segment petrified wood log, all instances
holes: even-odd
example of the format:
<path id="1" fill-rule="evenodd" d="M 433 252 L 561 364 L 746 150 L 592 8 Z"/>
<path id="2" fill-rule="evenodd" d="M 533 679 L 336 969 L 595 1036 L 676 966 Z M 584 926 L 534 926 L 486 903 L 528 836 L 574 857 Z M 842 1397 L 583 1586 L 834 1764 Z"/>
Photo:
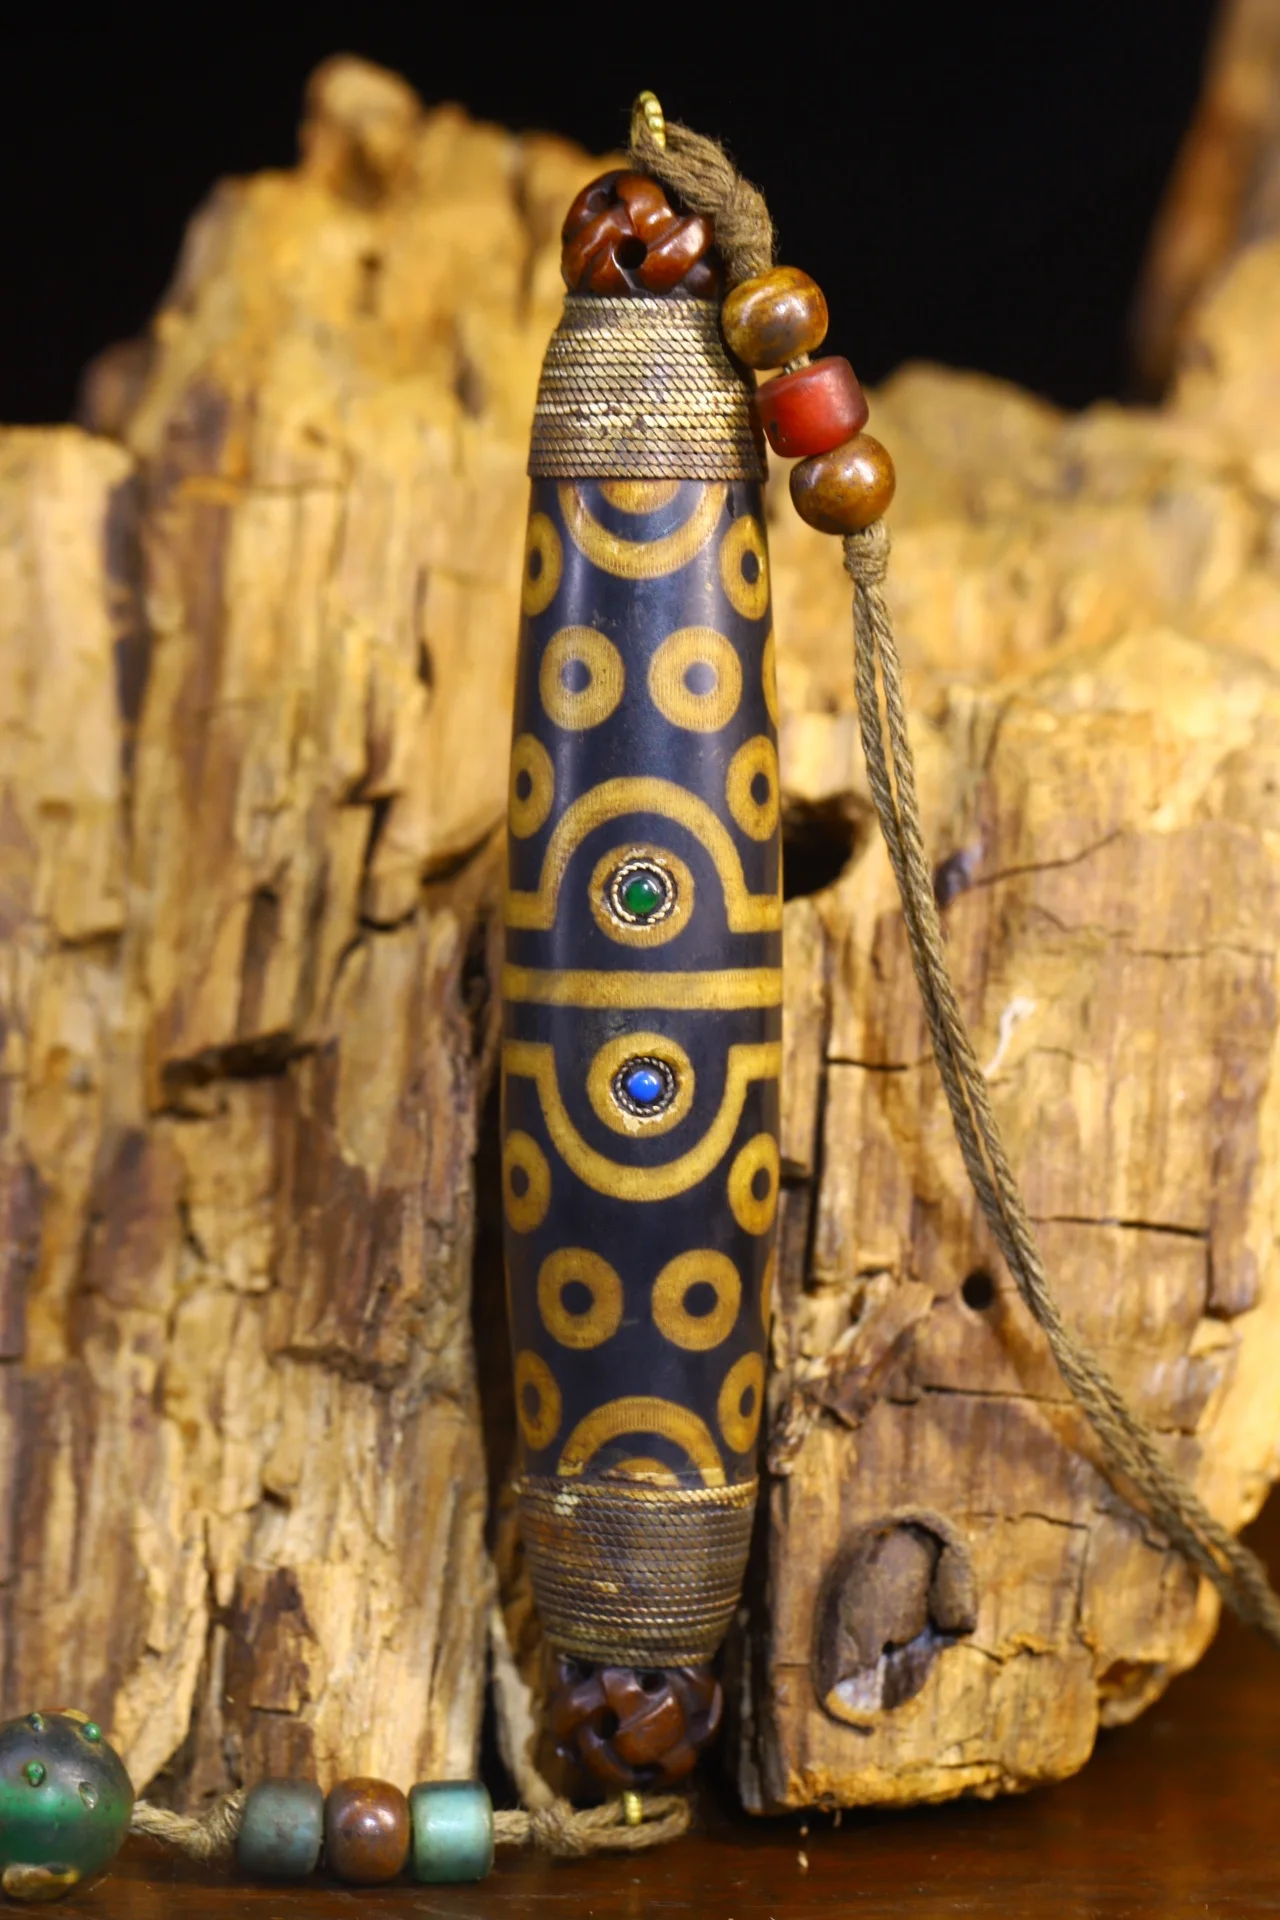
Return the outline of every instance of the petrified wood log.
<path id="1" fill-rule="evenodd" d="M 552 138 L 517 138 L 420 105 L 395 77 L 343 60 L 312 81 L 298 169 L 222 185 L 197 217 L 147 340 L 105 354 L 85 381 L 84 426 L 0 436 L 0 925 L 3 1450 L 11 1493 L 0 1549 L 6 1707 L 73 1697 L 113 1730 L 135 1777 L 187 1802 L 269 1769 L 418 1777 L 471 1768 L 483 1688 L 485 1456 L 467 1311 L 477 1239 L 490 1463 L 502 1464 L 504 1348 L 491 1261 L 493 920 L 533 387 L 559 303 L 558 225 L 597 163 Z M 994 382 L 913 369 L 877 398 L 875 424 L 900 465 L 892 590 L 908 665 L 924 802 L 958 983 L 1063 1301 L 1220 1515 L 1242 1522 L 1277 1471 L 1276 744 L 1280 739 L 1279 418 L 1269 350 L 1280 250 L 1246 257 L 1201 317 L 1192 373 L 1161 414 L 1065 417 Z M 794 520 L 779 473 L 772 535 L 788 859 L 785 1174 L 766 1509 L 729 1689 L 732 1764 L 751 1805 L 914 1799 L 1021 1786 L 1079 1766 L 1100 1722 L 1136 1713 L 1212 1634 L 1216 1604 L 1101 1478 L 1091 1446 L 978 1223 L 938 1088 L 855 743 L 847 591 L 833 547 Z M 509 1624 L 531 1667 L 537 1640 L 507 1538 Z"/>

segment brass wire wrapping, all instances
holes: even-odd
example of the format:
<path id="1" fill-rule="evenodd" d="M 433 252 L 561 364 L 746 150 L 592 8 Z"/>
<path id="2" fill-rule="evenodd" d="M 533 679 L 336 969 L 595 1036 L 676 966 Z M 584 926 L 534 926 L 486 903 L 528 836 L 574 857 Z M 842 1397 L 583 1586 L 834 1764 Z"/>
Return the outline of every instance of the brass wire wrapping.
<path id="1" fill-rule="evenodd" d="M 522 1534 L 544 1629 L 555 1648 L 580 1658 L 612 1664 L 660 1667 L 698 1664 L 713 1657 L 735 1615 L 750 1540 L 758 1482 L 721 1487 L 647 1487 L 529 1476 L 518 1484 Z"/>
<path id="2" fill-rule="evenodd" d="M 536 403 L 528 472 L 532 478 L 660 478 L 764 481 L 764 454 L 750 401 L 752 388 L 728 355 L 720 331 L 718 303 L 691 299 L 570 295 L 546 354 Z"/>

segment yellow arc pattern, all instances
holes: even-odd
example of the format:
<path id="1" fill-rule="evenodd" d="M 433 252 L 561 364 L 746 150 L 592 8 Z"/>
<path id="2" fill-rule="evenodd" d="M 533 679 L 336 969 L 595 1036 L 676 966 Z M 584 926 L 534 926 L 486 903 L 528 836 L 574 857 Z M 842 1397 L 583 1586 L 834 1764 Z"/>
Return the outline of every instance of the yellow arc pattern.
<path id="1" fill-rule="evenodd" d="M 619 1163 L 589 1145 L 571 1120 L 560 1093 L 554 1050 L 549 1043 L 509 1039 L 503 1045 L 503 1076 L 529 1078 L 535 1082 L 545 1124 L 560 1157 L 583 1182 L 597 1192 L 628 1201 L 643 1202 L 669 1199 L 694 1187 L 717 1166 L 725 1154 L 737 1128 L 751 1082 L 780 1076 L 781 1050 L 779 1042 L 735 1043 L 728 1050 L 724 1091 L 719 1110 L 696 1145 L 674 1160 L 650 1167 Z"/>
<path id="2" fill-rule="evenodd" d="M 635 540 L 610 532 L 591 513 L 579 484 L 568 482 L 559 485 L 558 496 L 564 523 L 575 545 L 601 572 L 632 581 L 649 580 L 665 576 L 685 566 L 709 542 L 721 515 L 729 488 L 723 483 L 706 483 L 686 520 L 675 531 L 653 540 Z"/>
<path id="3" fill-rule="evenodd" d="M 558 1464 L 559 1475 L 570 1477 L 580 1474 L 599 1450 L 613 1440 L 628 1435 L 656 1435 L 680 1447 L 699 1472 L 704 1486 L 722 1486 L 725 1479 L 723 1464 L 717 1445 L 704 1421 L 690 1409 L 660 1397 L 637 1395 L 615 1399 L 593 1410 L 578 1423 L 565 1442 Z"/>
<path id="4" fill-rule="evenodd" d="M 728 830 L 707 802 L 673 782 L 653 775 L 610 778 L 570 803 L 552 830 L 543 859 L 538 887 L 535 891 L 508 890 L 506 897 L 506 926 L 515 929 L 550 930 L 555 923 L 562 883 L 571 857 L 588 834 L 603 823 L 641 812 L 674 819 L 702 842 L 721 880 L 729 929 L 737 934 L 776 931 L 782 926 L 781 891 L 758 895 L 747 890 L 741 858 Z"/>

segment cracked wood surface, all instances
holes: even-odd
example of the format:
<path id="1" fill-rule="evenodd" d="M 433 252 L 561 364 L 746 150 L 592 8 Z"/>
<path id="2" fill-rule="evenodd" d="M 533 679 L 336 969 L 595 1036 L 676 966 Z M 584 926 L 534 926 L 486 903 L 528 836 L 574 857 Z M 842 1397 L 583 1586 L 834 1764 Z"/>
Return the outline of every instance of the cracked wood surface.
<path id="1" fill-rule="evenodd" d="M 312 82 L 299 169 L 221 184 L 192 222 L 177 271 L 146 339 L 106 353 L 85 380 L 85 425 L 0 438 L 0 671 L 0 1176 L 5 1482 L 1 1599 L 6 1707 L 70 1699 L 111 1727 L 138 1785 L 187 1805 L 264 1772 L 450 1778 L 474 1770 L 483 1692 L 486 1482 L 469 1321 L 476 1125 L 491 1071 L 493 1005 L 486 962 L 516 627 L 528 419 L 536 370 L 558 303 L 558 218 L 591 164 L 553 139 L 523 141 L 446 109 L 429 116 L 394 76 L 337 61 Z"/>
<path id="2" fill-rule="evenodd" d="M 84 426 L 0 434 L 0 663 L 10 695 L 0 718 L 0 1430 L 12 1495 L 0 1521 L 0 1627 L 8 1708 L 69 1697 L 111 1727 L 138 1782 L 185 1805 L 266 1770 L 418 1777 L 471 1771 L 483 1690 L 485 1458 L 468 1313 L 475 1242 L 492 1252 L 492 940 L 532 395 L 559 301 L 558 224 L 595 162 L 552 137 L 517 137 L 420 104 L 395 77 L 343 59 L 312 80 L 299 168 L 221 184 L 192 222 L 173 283 L 146 338 L 106 352 L 85 379 Z M 896 377 L 876 404 L 901 472 L 891 584 L 956 978 L 1063 1304 L 1225 1519 L 1242 1522 L 1277 1471 L 1275 1218 L 1280 479 L 1268 317 L 1280 296 L 1280 250 L 1244 260 L 1198 321 L 1204 351 L 1163 413 L 1064 416 L 995 382 L 918 367 Z M 1114 1494 L 983 1232 L 949 1131 L 855 741 L 847 587 L 834 550 L 790 513 L 781 471 L 769 490 L 789 869 L 782 1224 L 767 1496 L 743 1634 L 731 1652 L 732 1766 L 750 1806 L 927 1799 L 1021 1787 L 1079 1767 L 1100 1724 L 1136 1715 L 1212 1636 L 1214 1603 Z M 889 1515 L 934 1516 L 965 1543 L 978 1620 L 853 1675 L 859 1725 L 832 1718 L 815 1699 L 810 1663 L 823 1580 L 850 1538 Z M 500 1276 L 481 1271 L 481 1378 L 505 1378 Z M 536 1640 L 507 1541 L 512 1635 L 532 1661 Z M 500 1464 L 509 1393 L 494 1385 L 487 1457 Z"/>
<path id="3" fill-rule="evenodd" d="M 1280 1039 L 1276 961 L 1280 915 L 1280 805 L 1274 773 L 1280 711 L 1280 475 L 1273 458 L 1280 404 L 1270 363 L 1280 246 L 1246 257 L 1200 315 L 1194 369 L 1162 413 L 1125 413 L 1106 405 L 1071 419 L 997 384 L 909 368 L 878 398 L 877 429 L 902 460 L 889 589 L 908 673 L 922 800 L 958 992 L 1063 1309 L 1217 1514 L 1236 1527 L 1255 1513 L 1280 1466 L 1280 1282 L 1276 1262 Z M 788 905 L 786 1191 L 771 1390 L 771 1489 L 738 1676 L 738 1778 L 755 1808 L 923 1800 L 1015 1790 L 1074 1771 L 1089 1757 L 1098 1727 L 1133 1718 L 1204 1651 L 1218 1618 L 1213 1597 L 1106 1483 L 1093 1445 L 991 1241 L 964 1172 L 928 1044 L 888 858 L 866 826 L 867 794 L 855 756 L 846 655 L 803 640 L 784 694 L 783 785 L 817 812 L 854 818 L 854 857 L 833 887 Z M 926 1505 L 968 1540 L 978 1598 L 972 1633 L 916 1637 L 915 1596 L 879 1659 L 847 1677 L 851 1700 L 882 1692 L 883 1710 L 845 1726 L 814 1694 L 814 1628 L 829 1570 L 859 1531 Z"/>

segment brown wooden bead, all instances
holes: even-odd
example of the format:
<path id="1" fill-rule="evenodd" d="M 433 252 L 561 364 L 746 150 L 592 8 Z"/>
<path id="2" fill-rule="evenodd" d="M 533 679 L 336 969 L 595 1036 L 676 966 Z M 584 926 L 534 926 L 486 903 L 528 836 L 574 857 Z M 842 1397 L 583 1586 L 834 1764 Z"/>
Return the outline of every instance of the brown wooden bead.
<path id="1" fill-rule="evenodd" d="M 371 1778 L 359 1777 L 342 1782 L 331 1790 L 325 1803 L 325 1850 L 327 1867 L 339 1878 L 357 1884 L 380 1884 L 391 1880 L 403 1869 L 409 1854 L 412 1830 L 409 1804 L 403 1792 L 392 1784 Z"/>
<path id="2" fill-rule="evenodd" d="M 834 450 L 802 460 L 791 470 L 790 487 L 793 503 L 801 518 L 821 532 L 843 535 L 863 530 L 884 514 L 893 498 L 897 483 L 892 460 L 886 448 L 870 434 L 862 433 Z"/>
<path id="3" fill-rule="evenodd" d="M 722 328 L 728 348 L 745 364 L 756 369 L 773 369 L 816 349 L 826 337 L 829 317 L 826 300 L 815 280 L 798 268 L 778 267 L 736 286 L 725 300 L 722 312 Z"/>

